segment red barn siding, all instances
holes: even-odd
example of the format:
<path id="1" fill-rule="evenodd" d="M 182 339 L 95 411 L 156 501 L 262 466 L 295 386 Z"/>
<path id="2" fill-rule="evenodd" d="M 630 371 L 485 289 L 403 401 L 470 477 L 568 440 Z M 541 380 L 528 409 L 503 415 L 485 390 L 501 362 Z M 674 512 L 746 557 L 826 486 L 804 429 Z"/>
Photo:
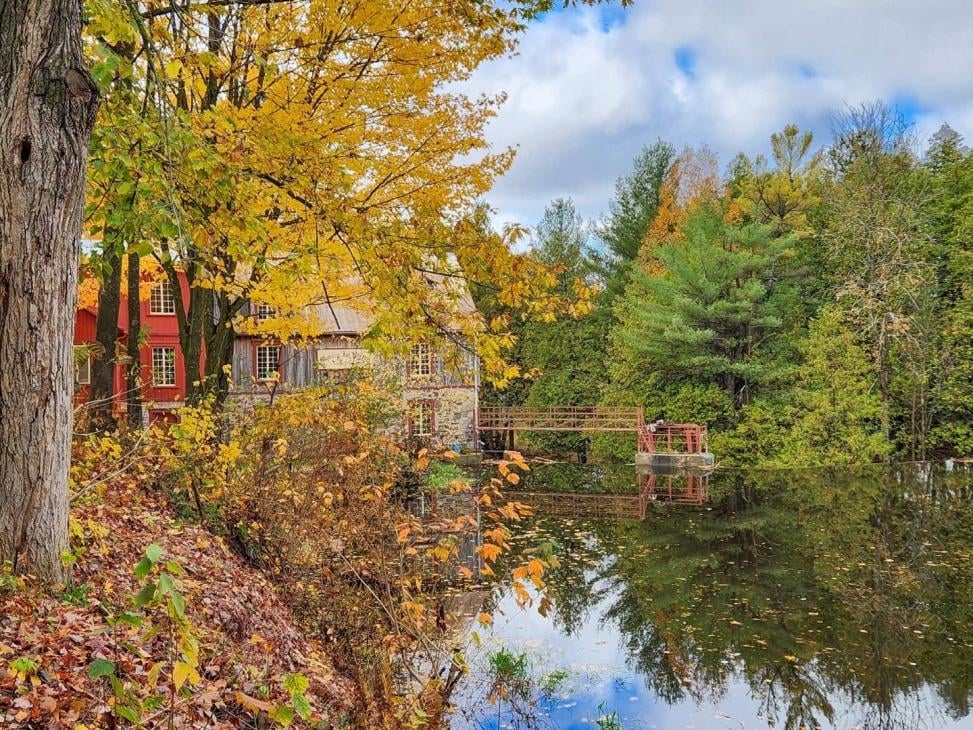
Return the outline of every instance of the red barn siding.
<path id="1" fill-rule="evenodd" d="M 185 401 L 187 389 L 184 372 L 184 360 L 178 337 L 178 323 L 176 315 L 151 314 L 149 301 L 141 301 L 140 305 L 141 327 L 143 331 L 144 344 L 140 348 L 141 377 L 143 384 L 143 400 L 149 408 L 149 416 L 154 420 L 172 420 L 171 408 Z M 175 347 L 175 386 L 152 386 L 152 348 L 163 347 Z M 92 308 L 78 310 L 76 317 L 74 343 L 79 345 L 95 341 L 96 310 Z M 121 365 L 116 366 L 115 389 L 118 405 L 122 403 L 125 390 L 125 368 Z M 119 313 L 118 324 L 122 341 L 128 329 L 128 317 L 127 304 L 123 295 Z M 189 287 L 184 277 L 179 277 L 184 301 L 188 301 Z M 87 398 L 87 386 L 76 391 L 75 402 L 84 402 Z M 200 357 L 200 368 L 204 366 L 204 357 Z"/>

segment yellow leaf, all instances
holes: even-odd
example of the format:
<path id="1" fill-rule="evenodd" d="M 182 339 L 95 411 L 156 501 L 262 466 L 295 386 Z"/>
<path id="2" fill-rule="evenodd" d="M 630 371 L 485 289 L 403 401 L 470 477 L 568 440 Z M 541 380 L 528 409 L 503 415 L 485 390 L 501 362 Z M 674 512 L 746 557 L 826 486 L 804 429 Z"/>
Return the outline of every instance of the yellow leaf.
<path id="1" fill-rule="evenodd" d="M 197 671 L 189 664 L 183 661 L 176 661 L 173 668 L 172 676 L 172 680 L 177 692 L 188 679 L 191 683 L 197 683 L 200 679 Z"/>
<path id="2" fill-rule="evenodd" d="M 255 712 L 268 712 L 272 711 L 274 706 L 271 703 L 259 700 L 237 690 L 235 695 L 237 702 L 246 709 Z"/>

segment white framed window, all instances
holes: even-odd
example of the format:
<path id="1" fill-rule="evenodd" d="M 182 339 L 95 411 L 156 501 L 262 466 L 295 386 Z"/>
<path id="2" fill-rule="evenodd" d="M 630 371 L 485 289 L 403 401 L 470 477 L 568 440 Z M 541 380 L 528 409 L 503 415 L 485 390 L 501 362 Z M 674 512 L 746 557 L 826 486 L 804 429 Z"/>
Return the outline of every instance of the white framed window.
<path id="1" fill-rule="evenodd" d="M 435 405 L 432 401 L 424 400 L 410 401 L 409 408 L 409 432 L 411 437 L 428 437 L 433 435 L 435 424 Z"/>
<path id="2" fill-rule="evenodd" d="M 420 342 L 413 345 L 410 355 L 409 367 L 409 371 L 412 376 L 421 377 L 427 377 L 433 375 L 433 365 L 434 353 L 432 345 L 427 342 Z"/>
<path id="3" fill-rule="evenodd" d="M 275 345 L 261 345 L 256 347 L 256 354 L 255 373 L 257 380 L 268 380 L 273 378 L 275 373 L 279 373 L 280 347 Z"/>
<path id="4" fill-rule="evenodd" d="M 154 386 L 165 387 L 171 387 L 176 386 L 176 368 L 175 347 L 152 347 L 152 381 Z"/>
<path id="5" fill-rule="evenodd" d="M 175 304 L 175 299 L 170 282 L 160 282 L 153 287 L 150 294 L 150 314 L 155 315 L 173 315 L 176 313 Z"/>
<path id="6" fill-rule="evenodd" d="M 75 346 L 75 383 L 78 385 L 89 385 L 91 380 L 91 360 L 90 355 L 86 354 L 82 360 L 79 356 L 79 352 L 83 351 L 87 352 L 87 348 L 83 346 Z"/>
<path id="7" fill-rule="evenodd" d="M 256 310 L 256 318 L 258 322 L 266 321 L 276 316 L 275 308 L 267 304 L 258 304 Z"/>

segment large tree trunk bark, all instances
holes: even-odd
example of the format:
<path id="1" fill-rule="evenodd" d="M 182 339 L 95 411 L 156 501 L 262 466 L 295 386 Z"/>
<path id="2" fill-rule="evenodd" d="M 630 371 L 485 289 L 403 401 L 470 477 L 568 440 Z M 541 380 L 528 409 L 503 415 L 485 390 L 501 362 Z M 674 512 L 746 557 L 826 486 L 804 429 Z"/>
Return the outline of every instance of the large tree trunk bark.
<path id="1" fill-rule="evenodd" d="M 109 234 L 104 242 L 103 264 L 105 268 L 99 289 L 96 322 L 96 340 L 101 347 L 92 361 L 91 384 L 89 392 L 88 411 L 92 426 L 98 431 L 109 431 L 117 426 L 114 414 L 115 378 L 117 358 L 118 320 L 121 296 L 121 269 L 122 257 L 116 248 L 116 243 Z"/>
<path id="2" fill-rule="evenodd" d="M 98 103 L 97 87 L 84 67 L 81 43 L 81 4 L 76 0 L 7 0 L 0 3 L 0 561 L 11 561 L 16 569 L 56 579 L 67 576 L 60 556 L 67 547 L 68 489 L 67 484 L 72 428 L 72 336 L 75 313 L 80 229 L 84 195 L 87 146 Z"/>

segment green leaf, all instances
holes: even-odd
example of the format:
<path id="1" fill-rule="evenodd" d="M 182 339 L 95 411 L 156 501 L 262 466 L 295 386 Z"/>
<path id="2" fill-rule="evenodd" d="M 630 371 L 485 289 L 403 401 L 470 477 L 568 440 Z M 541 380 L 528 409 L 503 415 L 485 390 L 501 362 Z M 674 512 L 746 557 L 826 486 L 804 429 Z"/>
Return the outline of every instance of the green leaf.
<path id="1" fill-rule="evenodd" d="M 150 582 L 145 585 L 133 599 L 134 604 L 137 606 L 147 606 L 153 599 L 155 594 L 156 586 L 154 582 Z"/>
<path id="2" fill-rule="evenodd" d="M 171 595 L 176 592 L 171 576 L 166 573 L 160 575 L 158 583 L 158 591 L 160 596 Z"/>
<path id="3" fill-rule="evenodd" d="M 114 710 L 116 714 L 134 724 L 139 724 L 141 719 L 139 713 L 136 709 L 126 706 L 116 704 Z"/>
<path id="4" fill-rule="evenodd" d="M 131 612 L 124 612 L 117 618 L 118 622 L 122 622 L 134 627 L 138 627 L 142 625 L 144 618 L 142 615 Z"/>
<path id="5" fill-rule="evenodd" d="M 309 687 L 309 680 L 300 673 L 285 675 L 283 682 L 284 688 L 292 695 L 302 695 L 306 693 Z"/>
<path id="6" fill-rule="evenodd" d="M 10 667 L 19 673 L 28 674 L 35 672 L 39 666 L 37 662 L 27 657 L 20 657 L 10 662 Z"/>
<path id="7" fill-rule="evenodd" d="M 135 565 L 134 572 L 136 576 L 140 581 L 145 579 L 151 571 L 153 564 L 147 557 L 144 557 Z"/>
<path id="8" fill-rule="evenodd" d="M 174 561 L 170 560 L 166 562 L 166 570 L 174 575 L 182 575 L 184 571 L 180 565 Z"/>
<path id="9" fill-rule="evenodd" d="M 183 618 L 185 615 L 185 602 L 183 597 L 178 591 L 172 591 L 170 595 L 170 602 L 175 615 L 179 618 Z"/>
<path id="10" fill-rule="evenodd" d="M 157 544 L 153 543 L 146 548 L 145 553 L 145 557 L 149 559 L 151 563 L 156 564 L 163 554 L 163 548 Z"/>
<path id="11" fill-rule="evenodd" d="M 295 714 L 293 709 L 287 706 L 277 706 L 268 713 L 272 720 L 286 727 L 292 723 Z"/>
<path id="12" fill-rule="evenodd" d="M 105 659 L 99 658 L 92 661 L 88 667 L 88 676 L 93 679 L 113 675 L 116 667 L 114 663 Z"/>
<path id="13" fill-rule="evenodd" d="M 309 721 L 312 713 L 311 707 L 308 701 L 303 694 L 296 694 L 292 696 L 292 705 L 300 717 L 305 721 Z"/>

